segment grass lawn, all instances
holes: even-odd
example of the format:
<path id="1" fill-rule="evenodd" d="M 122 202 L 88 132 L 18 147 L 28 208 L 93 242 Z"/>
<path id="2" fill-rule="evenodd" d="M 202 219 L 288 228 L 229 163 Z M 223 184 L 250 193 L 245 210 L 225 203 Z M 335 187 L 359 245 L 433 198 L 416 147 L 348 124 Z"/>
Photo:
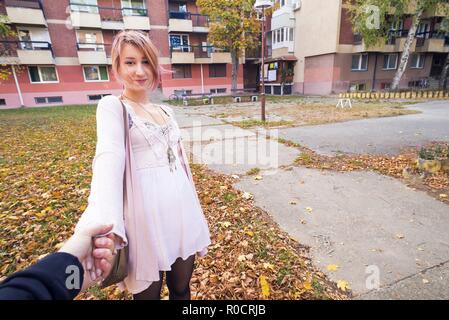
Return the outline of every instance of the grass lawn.
<path id="1" fill-rule="evenodd" d="M 46 254 L 56 251 L 71 234 L 79 217 L 86 207 L 92 175 L 91 168 L 96 142 L 95 106 L 77 106 L 49 107 L 9 110 L 0 110 L 0 133 L 2 137 L 0 148 L 0 249 L 0 279 L 33 263 Z M 271 220 L 267 213 L 256 207 L 251 198 L 232 187 L 233 178 L 213 173 L 203 166 L 192 165 L 197 191 L 210 227 L 212 243 L 206 256 L 197 260 L 197 265 L 191 283 L 193 299 L 346 299 L 347 293 L 341 291 L 319 271 L 313 266 L 308 256 L 308 249 L 290 238 Z M 94 286 L 77 299 L 129 299 L 130 295 L 120 293 L 115 286 L 101 290 Z M 168 295 L 165 287 L 164 296 Z"/>
<path id="2" fill-rule="evenodd" d="M 352 100 L 353 108 L 336 108 L 338 98 L 326 97 L 276 96 L 267 96 L 266 109 L 266 123 L 260 122 L 260 102 L 251 102 L 233 103 L 231 97 L 226 97 L 214 98 L 214 105 L 202 105 L 201 100 L 197 106 L 193 105 L 184 108 L 195 108 L 208 115 L 225 121 L 244 128 L 259 127 L 263 126 L 268 127 L 313 125 L 347 121 L 359 119 L 370 118 L 395 116 L 419 113 L 418 111 L 406 109 L 406 105 L 411 103 L 411 101 L 404 102 L 388 101 Z"/>

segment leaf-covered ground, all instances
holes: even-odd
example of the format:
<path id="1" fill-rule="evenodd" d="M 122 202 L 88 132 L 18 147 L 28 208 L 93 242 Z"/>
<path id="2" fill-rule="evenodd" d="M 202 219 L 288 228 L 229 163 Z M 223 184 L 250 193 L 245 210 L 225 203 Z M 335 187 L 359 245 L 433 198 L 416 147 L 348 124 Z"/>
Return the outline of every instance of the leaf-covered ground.
<path id="1" fill-rule="evenodd" d="M 70 236 L 79 217 L 86 207 L 91 178 L 91 166 L 95 149 L 95 106 L 66 106 L 53 108 L 40 108 L 0 111 L 0 134 L 2 139 L 0 153 L 0 279 L 35 262 L 41 257 L 58 249 L 63 241 Z M 250 196 L 232 188 L 232 178 L 215 174 L 202 166 L 192 165 L 198 193 L 211 231 L 212 243 L 206 256 L 198 259 L 191 283 L 192 299 L 346 299 L 349 293 L 341 291 L 320 272 L 314 268 L 308 256 L 308 249 L 290 238 L 273 223 L 268 214 L 255 206 Z M 114 286 L 103 290 L 93 287 L 77 299 L 129 299 L 131 295 L 120 293 Z M 166 286 L 163 293 L 167 297 Z"/>
<path id="2" fill-rule="evenodd" d="M 301 155 L 296 159 L 295 164 L 306 167 L 327 170 L 333 170 L 343 172 L 362 170 L 372 170 L 398 179 L 410 187 L 424 191 L 438 200 L 449 204 L 449 172 L 441 170 L 433 173 L 425 172 L 419 169 L 417 163 L 419 148 L 417 147 L 404 148 L 401 153 L 395 156 L 381 155 L 355 155 L 339 154 L 333 157 L 329 156 L 320 155 L 308 148 L 284 139 L 277 139 L 283 144 L 297 148 L 301 151 Z M 432 142 L 427 146 L 433 146 L 437 145 L 446 148 L 449 146 L 449 142 Z"/>

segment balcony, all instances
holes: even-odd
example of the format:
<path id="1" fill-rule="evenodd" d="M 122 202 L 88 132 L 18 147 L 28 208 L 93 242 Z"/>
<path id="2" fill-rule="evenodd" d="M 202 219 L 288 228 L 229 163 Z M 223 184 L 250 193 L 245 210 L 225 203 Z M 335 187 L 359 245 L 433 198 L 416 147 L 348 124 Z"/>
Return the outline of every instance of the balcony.
<path id="1" fill-rule="evenodd" d="M 71 13 L 70 15 L 72 26 L 76 28 L 84 27 L 89 28 L 102 28 L 102 24 L 101 17 L 99 12 L 99 8 L 97 5 L 83 4 L 74 2 L 70 2 L 70 7 Z"/>
<path id="2" fill-rule="evenodd" d="M 150 30 L 150 23 L 147 9 L 122 7 L 124 8 L 102 7 L 95 5 L 90 5 L 73 2 L 70 3 L 71 13 L 71 19 L 73 27 L 99 28 L 109 30 L 121 30 L 125 29 Z"/>
<path id="3" fill-rule="evenodd" d="M 416 52 L 428 52 L 445 53 L 449 53 L 449 34 L 446 34 L 436 31 L 431 32 L 417 33 L 416 44 Z"/>
<path id="4" fill-rule="evenodd" d="M 83 65 L 86 64 L 102 64 L 100 65 L 110 64 L 110 59 L 108 59 L 107 48 L 109 52 L 110 45 L 102 43 L 77 43 L 77 47 L 78 53 L 79 63 Z"/>
<path id="5" fill-rule="evenodd" d="M 403 51 L 406 39 L 408 34 L 408 30 L 396 30 L 398 31 L 392 30 L 394 31 L 390 31 L 385 44 L 375 45 L 368 48 L 364 42 L 363 37 L 359 34 L 354 34 L 353 46 L 352 53 L 371 52 L 383 52 L 388 53 L 399 52 Z M 416 44 L 416 38 L 412 44 L 411 50 L 414 52 Z"/>
<path id="6" fill-rule="evenodd" d="M 189 64 L 202 63 L 206 64 L 211 63 L 232 63 L 231 57 L 230 53 L 212 46 L 202 46 L 199 45 L 195 46 L 184 46 L 170 47 L 171 62 L 175 64 Z"/>
<path id="7" fill-rule="evenodd" d="M 27 65 L 54 64 L 54 57 L 52 47 L 49 42 L 41 41 L 24 41 L 6 40 L 2 40 L 0 43 L 0 51 L 3 53 L 1 59 L 0 58 L 1 63 L 10 64 L 22 64 Z"/>
<path id="8" fill-rule="evenodd" d="M 4 3 L 5 3 L 6 13 L 11 23 L 20 24 L 32 25 L 47 26 L 46 20 L 40 2 L 37 0 L 33 1 L 31 0 L 27 1 L 23 1 L 5 0 Z"/>
<path id="9" fill-rule="evenodd" d="M 186 12 L 177 12 L 173 11 L 169 13 L 169 32 L 175 31 L 176 32 L 203 32 L 207 33 L 209 29 L 209 18 L 207 15 L 197 14 Z"/>

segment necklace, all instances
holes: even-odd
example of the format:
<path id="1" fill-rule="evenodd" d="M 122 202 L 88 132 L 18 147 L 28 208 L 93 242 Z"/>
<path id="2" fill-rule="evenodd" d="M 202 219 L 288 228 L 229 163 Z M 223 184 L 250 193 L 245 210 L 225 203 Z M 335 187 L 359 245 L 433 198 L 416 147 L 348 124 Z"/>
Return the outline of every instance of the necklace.
<path id="1" fill-rule="evenodd" d="M 166 146 L 167 144 L 167 157 L 169 164 L 170 171 L 173 172 L 173 168 L 177 169 L 175 162 L 176 158 L 170 144 L 170 130 L 167 126 Z M 123 94 L 122 93 L 122 97 L 123 97 L 131 101 L 132 101 L 141 107 L 144 111 L 150 115 L 153 120 L 155 120 L 154 116 L 148 111 L 144 108 L 142 104 L 131 99 L 130 99 Z M 163 119 L 165 127 L 167 124 L 167 122 L 162 114 L 159 109 L 161 107 L 157 108 L 156 108 L 158 113 L 161 117 Z M 162 132 L 163 136 L 166 136 L 163 134 Z"/>

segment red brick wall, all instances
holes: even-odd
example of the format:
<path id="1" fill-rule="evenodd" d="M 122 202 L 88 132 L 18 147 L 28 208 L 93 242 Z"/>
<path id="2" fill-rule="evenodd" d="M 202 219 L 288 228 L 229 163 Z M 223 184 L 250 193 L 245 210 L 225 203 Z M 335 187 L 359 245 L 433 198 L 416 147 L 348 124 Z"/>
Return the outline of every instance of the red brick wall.
<path id="1" fill-rule="evenodd" d="M 155 29 L 150 31 L 150 38 L 159 50 L 160 52 L 160 56 L 163 57 L 169 57 L 170 55 L 169 51 L 168 36 L 168 30 L 159 29 Z"/>
<path id="2" fill-rule="evenodd" d="M 353 39 L 354 35 L 352 30 L 352 26 L 348 12 L 347 8 L 342 8 L 341 17 L 340 28 L 339 43 L 342 44 L 353 44 Z"/>
<path id="3" fill-rule="evenodd" d="M 57 1 L 42 1 L 44 12 L 46 19 L 55 19 L 64 20 L 68 19 L 70 15 L 69 0 L 59 0 Z"/>
<path id="4" fill-rule="evenodd" d="M 69 29 L 63 24 L 52 24 L 48 23 L 48 29 L 50 36 L 54 53 L 56 57 L 77 57 L 76 38 L 76 34 L 74 29 Z"/>
<path id="5" fill-rule="evenodd" d="M 163 25 L 167 26 L 168 24 L 168 1 L 166 0 L 146 0 L 146 7 L 147 7 L 149 11 L 150 23 L 153 25 Z"/>

